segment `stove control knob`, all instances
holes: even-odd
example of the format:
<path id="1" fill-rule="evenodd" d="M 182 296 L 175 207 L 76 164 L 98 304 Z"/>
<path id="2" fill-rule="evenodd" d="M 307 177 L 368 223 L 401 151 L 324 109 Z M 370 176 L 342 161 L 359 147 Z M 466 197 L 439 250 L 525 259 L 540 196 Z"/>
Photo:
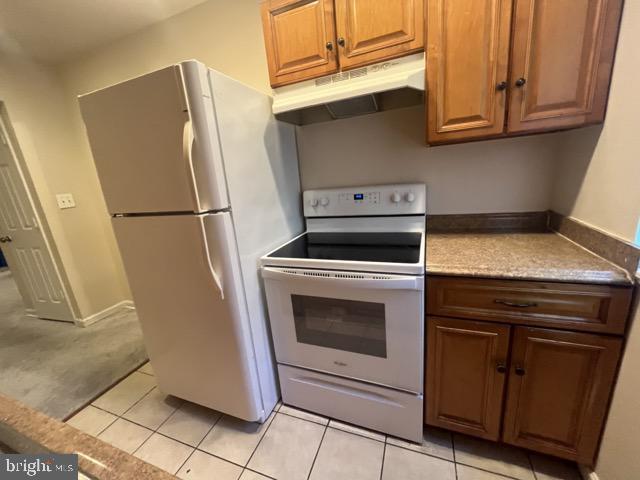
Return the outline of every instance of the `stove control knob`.
<path id="1" fill-rule="evenodd" d="M 399 203 L 401 199 L 401 197 L 399 193 L 393 193 L 391 196 L 391 201 L 394 203 Z"/>
<path id="2" fill-rule="evenodd" d="M 309 200 L 309 203 L 311 207 L 316 207 L 318 204 L 318 200 L 315 198 L 311 198 L 313 199 Z"/>
<path id="3" fill-rule="evenodd" d="M 324 197 L 320 199 L 320 204 L 323 206 L 327 206 L 329 203 L 329 199 L 326 197 Z"/>
<path id="4" fill-rule="evenodd" d="M 415 197 L 414 193 L 410 192 L 405 195 L 405 200 L 410 203 L 414 202 L 415 201 Z"/>

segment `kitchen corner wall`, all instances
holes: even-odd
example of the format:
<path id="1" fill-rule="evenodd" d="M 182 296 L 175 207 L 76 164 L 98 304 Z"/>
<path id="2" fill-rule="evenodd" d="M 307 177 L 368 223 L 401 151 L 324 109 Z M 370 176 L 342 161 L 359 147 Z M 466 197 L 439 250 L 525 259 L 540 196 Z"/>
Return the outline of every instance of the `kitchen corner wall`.
<path id="1" fill-rule="evenodd" d="M 554 166 L 558 135 L 553 134 L 434 147 L 425 147 L 425 116 L 423 107 L 415 107 L 348 119 L 299 127 L 297 131 L 302 185 L 303 189 L 408 182 L 425 182 L 428 190 L 427 208 L 429 214 L 441 214 L 538 211 L 548 209 L 553 184 Z"/>
<path id="2" fill-rule="evenodd" d="M 86 318 L 129 298 L 126 280 L 118 266 L 119 258 L 111 243 L 109 220 L 103 204 L 93 166 L 77 156 L 75 139 L 70 123 L 71 116 L 65 96 L 55 72 L 50 68 L 32 61 L 4 37 L 0 50 L 0 99 L 4 102 L 24 158 L 24 169 L 37 196 L 37 208 L 46 221 L 45 229 L 55 250 L 54 254 L 62 268 L 63 280 L 70 295 L 75 318 Z M 77 207 L 63 211 L 58 209 L 55 194 L 69 192 L 74 195 Z"/>
<path id="3" fill-rule="evenodd" d="M 625 3 L 606 120 L 604 126 L 567 132 L 559 145 L 558 166 L 552 201 L 553 209 L 610 233 L 628 242 L 633 242 L 640 217 L 640 135 L 636 113 L 640 111 L 640 96 L 636 80 L 640 74 L 640 1 L 626 1 Z M 637 452 L 640 439 L 640 386 L 637 373 L 640 368 L 640 307 L 637 302 L 631 326 L 596 469 L 599 480 L 624 480 L 640 478 L 640 457 Z"/>

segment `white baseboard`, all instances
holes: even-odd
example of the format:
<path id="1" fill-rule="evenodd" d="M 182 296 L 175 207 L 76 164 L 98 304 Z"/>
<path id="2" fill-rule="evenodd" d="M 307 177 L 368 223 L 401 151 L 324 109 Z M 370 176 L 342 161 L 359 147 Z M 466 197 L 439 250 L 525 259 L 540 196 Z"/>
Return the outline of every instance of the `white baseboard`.
<path id="1" fill-rule="evenodd" d="M 80 319 L 76 319 L 74 322 L 76 326 L 86 327 L 106 318 L 110 317 L 123 312 L 124 310 L 128 311 L 135 310 L 135 306 L 131 300 L 125 300 L 111 306 L 101 311 L 84 318 Z"/>
<path id="2" fill-rule="evenodd" d="M 583 465 L 578 465 L 579 470 L 583 480 L 599 480 L 599 476 L 590 468 Z"/>

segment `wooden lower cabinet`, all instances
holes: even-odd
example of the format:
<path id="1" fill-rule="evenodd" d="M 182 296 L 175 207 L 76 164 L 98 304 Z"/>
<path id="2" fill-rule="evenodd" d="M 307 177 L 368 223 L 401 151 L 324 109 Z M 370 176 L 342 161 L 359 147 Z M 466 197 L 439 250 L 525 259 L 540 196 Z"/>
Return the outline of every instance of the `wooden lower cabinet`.
<path id="1" fill-rule="evenodd" d="M 606 414 L 622 345 L 622 339 L 589 334 L 524 327 L 515 327 L 508 390 L 504 422 L 503 440 L 508 443 L 587 464 L 593 464 Z"/>
<path id="2" fill-rule="evenodd" d="M 500 424 L 502 413 L 502 401 L 506 375 L 510 327 L 505 325 L 435 317 L 428 317 L 427 336 L 426 395 L 425 423 L 491 440 L 498 440 L 500 433 Z"/>
<path id="3" fill-rule="evenodd" d="M 594 463 L 621 352 L 622 338 L 600 335 L 522 326 L 512 326 L 487 322 L 427 316 L 427 344 L 425 408 L 425 423 L 490 440 L 501 440 L 510 444 L 589 465 Z"/>

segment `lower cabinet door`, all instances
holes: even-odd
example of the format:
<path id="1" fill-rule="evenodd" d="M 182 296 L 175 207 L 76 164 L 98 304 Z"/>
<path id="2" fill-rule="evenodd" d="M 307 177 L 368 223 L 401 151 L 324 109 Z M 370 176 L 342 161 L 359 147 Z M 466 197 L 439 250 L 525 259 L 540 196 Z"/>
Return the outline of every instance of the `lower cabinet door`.
<path id="1" fill-rule="evenodd" d="M 504 422 L 503 440 L 507 443 L 576 461 L 588 465 L 593 464 L 609 401 L 622 343 L 621 339 L 589 334 L 523 327 L 517 327 L 514 334 L 507 400 Z"/>
<path id="2" fill-rule="evenodd" d="M 510 327 L 491 323 L 435 317 L 428 316 L 427 324 L 426 404 L 425 419 L 428 424 L 492 440 L 499 439 L 503 393 L 507 368 L 507 361 Z"/>

